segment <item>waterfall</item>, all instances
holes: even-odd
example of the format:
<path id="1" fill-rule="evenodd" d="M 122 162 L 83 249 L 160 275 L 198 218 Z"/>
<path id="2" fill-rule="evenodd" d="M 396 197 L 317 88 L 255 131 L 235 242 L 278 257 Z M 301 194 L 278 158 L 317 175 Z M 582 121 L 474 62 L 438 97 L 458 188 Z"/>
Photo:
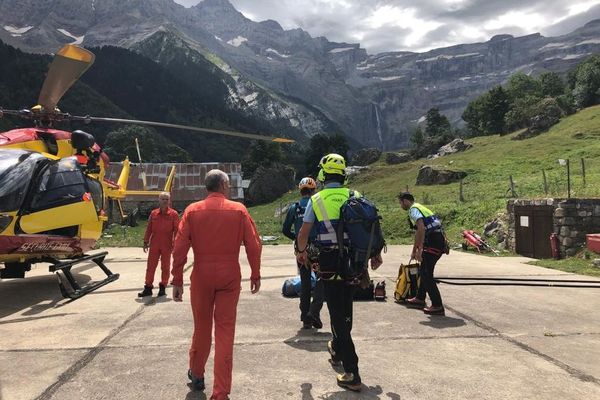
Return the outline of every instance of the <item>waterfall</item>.
<path id="1" fill-rule="evenodd" d="M 376 119 L 377 125 L 376 129 L 380 144 L 381 148 L 382 151 L 383 149 L 383 142 L 381 124 L 380 118 L 379 109 L 378 105 L 376 103 L 372 103 L 375 110 Z"/>

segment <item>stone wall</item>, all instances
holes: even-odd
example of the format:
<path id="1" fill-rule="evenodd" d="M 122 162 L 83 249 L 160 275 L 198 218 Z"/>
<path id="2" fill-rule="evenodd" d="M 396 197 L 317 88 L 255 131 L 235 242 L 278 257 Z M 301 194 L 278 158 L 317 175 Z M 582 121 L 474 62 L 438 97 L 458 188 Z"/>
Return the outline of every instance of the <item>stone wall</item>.
<path id="1" fill-rule="evenodd" d="M 587 233 L 598 233 L 600 230 L 600 199 L 567 199 L 559 202 L 554 212 L 554 225 L 555 233 L 559 234 L 561 246 L 561 254 L 565 254 L 569 256 L 574 255 L 580 247 L 585 246 Z"/>
<path id="2" fill-rule="evenodd" d="M 510 200 L 507 205 L 507 209 L 509 218 L 508 241 L 509 248 L 514 251 L 515 249 L 515 221 L 514 206 L 553 206 L 553 231 L 558 235 L 560 244 L 560 253 L 562 257 L 575 255 L 586 243 L 586 233 L 600 233 L 600 199 L 584 199 L 572 198 L 570 199 L 546 199 L 526 200 L 520 199 L 514 200 Z"/>

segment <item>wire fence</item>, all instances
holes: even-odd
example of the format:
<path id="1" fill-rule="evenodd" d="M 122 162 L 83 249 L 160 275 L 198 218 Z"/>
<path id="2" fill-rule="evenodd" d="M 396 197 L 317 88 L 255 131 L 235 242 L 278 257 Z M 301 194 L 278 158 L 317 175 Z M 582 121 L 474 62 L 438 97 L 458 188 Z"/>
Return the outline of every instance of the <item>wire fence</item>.
<path id="1" fill-rule="evenodd" d="M 410 191 L 424 204 L 434 204 L 442 202 L 460 202 L 465 203 L 490 199 L 533 198 L 593 198 L 600 197 L 600 160 L 596 159 L 577 158 L 556 160 L 556 165 L 547 165 L 529 169 L 525 172 L 519 171 L 508 171 L 504 174 L 490 178 L 485 178 L 485 174 L 472 177 L 468 176 L 462 179 L 453 185 L 448 185 L 450 189 L 440 190 L 438 186 L 435 190 L 430 186 L 416 186 L 402 185 L 402 190 Z"/>

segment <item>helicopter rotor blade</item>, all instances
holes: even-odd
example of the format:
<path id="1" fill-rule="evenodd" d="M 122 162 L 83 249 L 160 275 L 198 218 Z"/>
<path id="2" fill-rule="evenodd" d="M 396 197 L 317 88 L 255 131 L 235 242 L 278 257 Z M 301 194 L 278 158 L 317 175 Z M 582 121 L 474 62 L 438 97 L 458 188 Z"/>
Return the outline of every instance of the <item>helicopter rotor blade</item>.
<path id="1" fill-rule="evenodd" d="M 41 90 L 38 102 L 46 111 L 53 112 L 56 106 L 64 94 L 93 63 L 95 58 L 94 54 L 87 50 L 74 45 L 69 44 L 62 47 L 55 56 L 50 66 L 48 73 Z"/>
<path id="2" fill-rule="evenodd" d="M 295 141 L 291 139 L 276 137 L 264 136 L 256 134 L 252 134 L 239 132 L 207 128 L 202 128 L 191 126 L 158 122 L 115 118 L 88 117 L 71 116 L 71 120 L 80 120 L 86 123 L 95 122 L 100 122 L 123 123 L 141 125 L 188 130 L 200 132 L 211 133 L 250 139 L 262 140 L 281 143 L 294 143 Z"/>
<path id="3" fill-rule="evenodd" d="M 142 179 L 143 186 L 143 190 L 147 190 L 147 182 L 145 170 L 144 165 L 141 158 L 141 152 L 140 150 L 138 138 L 136 136 L 135 140 L 135 144 L 138 156 L 141 173 L 140 175 Z"/>

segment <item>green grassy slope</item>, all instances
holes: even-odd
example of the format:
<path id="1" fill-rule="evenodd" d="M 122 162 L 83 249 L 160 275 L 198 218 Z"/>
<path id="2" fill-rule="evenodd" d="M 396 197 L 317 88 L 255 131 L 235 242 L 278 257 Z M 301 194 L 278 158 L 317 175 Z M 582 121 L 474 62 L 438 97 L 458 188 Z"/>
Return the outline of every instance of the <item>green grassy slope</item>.
<path id="1" fill-rule="evenodd" d="M 558 165 L 558 158 L 571 160 L 571 197 L 597 197 L 600 193 L 600 106 L 583 110 L 572 116 L 565 118 L 547 132 L 536 137 L 523 140 L 510 140 L 515 135 L 479 137 L 465 140 L 474 147 L 464 152 L 432 160 L 423 159 L 399 165 L 386 165 L 381 161 L 371 166 L 370 170 L 359 175 L 350 182 L 351 187 L 362 192 L 377 203 L 383 217 L 383 227 L 388 243 L 409 243 L 412 235 L 407 226 L 406 214 L 397 203 L 396 194 L 408 187 L 418 201 L 430 207 L 442 217 L 452 243 L 462 242 L 460 233 L 464 228 L 481 231 L 484 224 L 506 210 L 506 203 L 510 194 L 509 175 L 513 176 L 518 197 L 523 198 L 567 197 L 566 167 Z M 459 184 L 428 186 L 415 186 L 418 169 L 424 164 L 468 172 L 464 182 L 464 202 L 459 202 Z M 272 203 L 250 209 L 262 235 L 280 235 L 280 218 L 273 215 L 280 205 L 295 201 L 297 193 L 290 193 Z M 583 186 L 581 170 L 581 158 L 585 159 L 587 186 Z M 549 192 L 547 197 L 544 192 L 542 169 L 546 171 Z"/>

